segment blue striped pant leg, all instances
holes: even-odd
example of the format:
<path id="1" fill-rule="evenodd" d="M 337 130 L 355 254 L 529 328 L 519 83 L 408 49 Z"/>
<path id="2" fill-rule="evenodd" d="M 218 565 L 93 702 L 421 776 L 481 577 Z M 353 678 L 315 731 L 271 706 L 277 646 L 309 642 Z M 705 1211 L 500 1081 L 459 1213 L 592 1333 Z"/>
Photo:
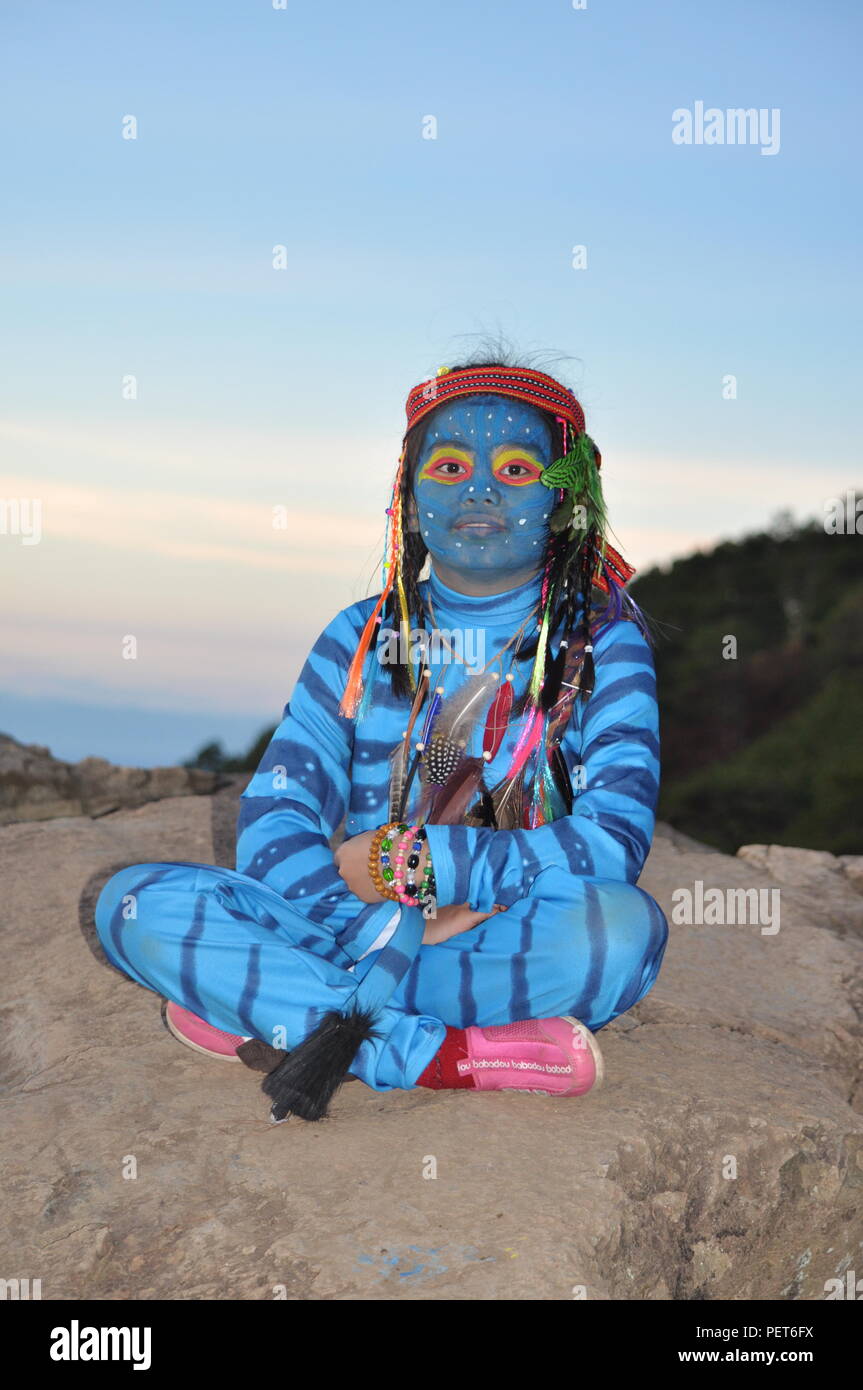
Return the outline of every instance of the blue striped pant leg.
<path id="1" fill-rule="evenodd" d="M 629 1009 L 650 990 L 659 971 L 668 935 L 666 919 L 653 898 L 636 886 L 616 880 L 576 877 L 555 866 L 542 871 L 534 882 L 531 894 L 473 929 L 436 945 L 423 946 L 392 1001 L 408 1010 L 436 1016 L 451 1027 L 497 1025 L 522 1019 L 573 1015 L 595 1031 Z"/>
<path id="2" fill-rule="evenodd" d="M 358 985 L 351 958 L 334 947 L 333 932 L 310 921 L 270 887 L 232 870 L 189 863 L 149 863 L 132 866 L 114 875 L 103 887 L 94 913 L 99 937 L 110 961 L 142 985 L 187 1008 L 217 1028 L 289 1048 L 296 1047 L 330 1009 L 346 1009 Z M 388 1005 L 374 1021 L 378 1037 L 362 1047 L 351 1070 L 376 1091 L 413 1085 L 407 1076 L 419 1075 L 444 1037 L 441 1023 Z"/>

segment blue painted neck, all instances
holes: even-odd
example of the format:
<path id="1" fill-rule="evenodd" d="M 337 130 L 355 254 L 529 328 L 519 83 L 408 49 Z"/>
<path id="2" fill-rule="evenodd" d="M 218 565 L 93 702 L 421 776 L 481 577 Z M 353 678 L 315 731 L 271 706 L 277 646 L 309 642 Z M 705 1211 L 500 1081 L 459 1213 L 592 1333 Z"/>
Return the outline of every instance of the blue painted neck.
<path id="1" fill-rule="evenodd" d="M 539 601 L 541 590 L 541 572 L 522 584 L 499 593 L 490 595 L 468 595 L 453 589 L 444 583 L 436 573 L 432 560 L 428 585 L 428 591 L 437 616 L 455 616 L 474 626 L 495 627 L 510 621 L 521 622 Z"/>

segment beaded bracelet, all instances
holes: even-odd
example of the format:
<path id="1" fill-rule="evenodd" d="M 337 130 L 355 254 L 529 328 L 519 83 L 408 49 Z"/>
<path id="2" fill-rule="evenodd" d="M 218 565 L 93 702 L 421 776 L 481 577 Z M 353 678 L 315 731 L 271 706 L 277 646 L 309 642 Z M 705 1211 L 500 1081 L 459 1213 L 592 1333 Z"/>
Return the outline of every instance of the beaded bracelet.
<path id="1" fill-rule="evenodd" d="M 409 906 L 420 906 L 420 900 L 417 894 L 417 885 L 414 879 L 408 880 L 406 876 L 402 877 L 403 865 L 412 870 L 419 865 L 419 853 L 426 835 L 424 827 L 415 824 L 400 836 L 396 852 L 393 886 L 401 902 Z M 413 850 L 406 858 L 405 851 L 408 841 L 413 841 Z"/>
<path id="2" fill-rule="evenodd" d="M 432 859 L 429 852 L 423 874 L 423 879 L 417 890 L 417 896 L 425 918 L 436 917 L 437 902 L 436 897 L 437 888 Z M 420 826 L 418 832 L 422 840 L 428 845 L 427 834 L 425 826 Z"/>
<path id="3" fill-rule="evenodd" d="M 369 874 L 376 889 L 383 897 L 393 901 L 399 901 L 393 886 L 394 872 L 390 864 L 390 851 L 392 847 L 392 830 L 405 831 L 408 827 L 402 823 L 389 823 L 380 827 L 375 833 L 370 848 L 368 862 Z"/>
<path id="4" fill-rule="evenodd" d="M 409 831 L 408 825 L 403 822 L 390 825 L 390 832 L 381 843 L 380 857 L 382 868 L 382 876 L 388 884 L 394 900 L 399 902 L 400 896 L 398 877 L 398 870 L 395 860 L 400 842 L 402 836 Z"/>
<path id="5" fill-rule="evenodd" d="M 436 882 L 431 859 L 427 860 L 421 885 L 414 881 L 402 882 L 401 867 L 406 861 L 409 870 L 418 867 L 421 848 L 427 837 L 425 827 L 421 825 L 410 827 L 404 823 L 389 823 L 377 828 L 370 846 L 368 861 L 369 874 L 376 889 L 382 897 L 413 906 L 421 906 L 426 917 L 436 915 Z M 411 839 L 413 844 L 411 855 L 405 856 L 404 848 Z M 399 832 L 398 839 L 394 836 L 393 831 Z M 395 842 L 395 855 L 391 854 Z M 391 866 L 394 857 L 395 867 Z"/>
<path id="6" fill-rule="evenodd" d="M 420 865 L 420 853 L 427 837 L 424 826 L 412 826 L 400 838 L 396 854 L 396 870 L 395 887 L 400 901 L 410 908 L 420 908 L 422 901 L 430 892 L 434 892 L 434 875 L 429 861 L 421 884 L 417 885 L 416 876 L 402 880 L 402 865 L 412 872 Z M 404 850 L 411 841 L 411 850 L 408 856 Z"/>
<path id="7" fill-rule="evenodd" d="M 423 875 L 423 880 L 417 890 L 417 897 L 425 919 L 437 917 L 437 886 L 431 857 L 428 856 Z M 427 835 L 422 837 L 427 843 Z"/>

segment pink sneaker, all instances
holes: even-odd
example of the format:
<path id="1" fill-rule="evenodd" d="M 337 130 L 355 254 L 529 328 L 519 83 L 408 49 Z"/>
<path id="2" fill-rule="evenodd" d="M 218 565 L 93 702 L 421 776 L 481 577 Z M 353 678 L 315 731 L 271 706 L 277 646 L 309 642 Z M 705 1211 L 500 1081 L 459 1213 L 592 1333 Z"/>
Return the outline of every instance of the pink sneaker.
<path id="1" fill-rule="evenodd" d="M 595 1035 L 574 1017 L 565 1016 L 548 1019 L 520 1021 L 498 1026 L 484 1027 L 471 1026 L 465 1030 L 469 1058 L 457 1062 L 458 1074 L 471 1076 L 477 1090 L 516 1090 L 560 1096 L 581 1095 L 601 1085 L 604 1078 L 604 1064 Z"/>
<path id="2" fill-rule="evenodd" d="M 168 1028 L 178 1040 L 199 1053 L 222 1060 L 233 1061 L 240 1061 L 236 1054 L 237 1047 L 250 1039 L 222 1031 L 209 1024 L 188 1010 L 171 1001 L 167 1004 L 165 1017 Z"/>

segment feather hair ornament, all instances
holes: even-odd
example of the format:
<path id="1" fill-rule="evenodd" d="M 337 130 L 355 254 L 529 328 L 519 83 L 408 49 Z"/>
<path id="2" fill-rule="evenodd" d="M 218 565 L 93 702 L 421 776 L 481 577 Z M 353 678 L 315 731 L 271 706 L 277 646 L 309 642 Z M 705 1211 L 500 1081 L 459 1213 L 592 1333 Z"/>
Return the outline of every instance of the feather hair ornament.
<path id="1" fill-rule="evenodd" d="M 552 515 L 549 524 L 554 532 L 562 530 L 568 525 L 587 533 L 593 530 L 604 540 L 608 522 L 597 460 L 601 458 L 594 442 L 586 432 L 581 432 L 573 441 L 568 451 L 541 473 L 540 479 L 547 487 L 564 489 L 567 495 Z"/>
<path id="2" fill-rule="evenodd" d="M 476 794 L 487 759 L 466 756 L 465 751 L 499 681 L 499 671 L 490 671 L 467 677 L 461 686 L 444 703 L 428 736 L 423 741 L 421 776 L 424 788 L 420 803 L 419 819 L 437 823 L 454 823 L 450 818 L 460 806 L 462 816 Z"/>
<path id="3" fill-rule="evenodd" d="M 487 794 L 491 803 L 496 824 L 495 829 L 514 829 L 523 828 L 524 773 L 523 769 L 512 780 L 504 776 Z M 482 808 L 484 816 L 488 817 L 488 807 L 484 804 Z"/>
<path id="4" fill-rule="evenodd" d="M 483 754 L 490 763 L 498 752 L 507 730 L 514 698 L 513 691 L 514 678 L 509 674 L 501 685 L 491 704 L 487 717 L 483 737 Z"/>
<path id="5" fill-rule="evenodd" d="M 431 731 L 442 706 L 443 687 L 437 686 L 431 698 L 419 739 L 414 746 L 415 750 L 406 774 L 402 790 L 401 805 L 406 808 L 408 802 L 408 796 L 412 785 Z"/>

